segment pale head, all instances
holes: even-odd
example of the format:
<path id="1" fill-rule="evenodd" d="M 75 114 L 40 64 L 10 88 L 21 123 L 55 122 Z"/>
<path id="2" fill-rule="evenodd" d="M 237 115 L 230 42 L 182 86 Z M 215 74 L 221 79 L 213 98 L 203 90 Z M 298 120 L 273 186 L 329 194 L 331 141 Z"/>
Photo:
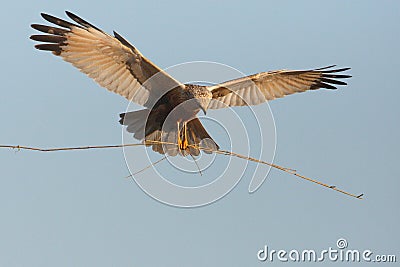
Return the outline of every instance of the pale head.
<path id="1" fill-rule="evenodd" d="M 188 84 L 186 87 L 189 97 L 189 98 L 197 100 L 196 101 L 196 103 L 201 110 L 206 114 L 209 104 L 212 98 L 212 93 L 204 86 Z"/>

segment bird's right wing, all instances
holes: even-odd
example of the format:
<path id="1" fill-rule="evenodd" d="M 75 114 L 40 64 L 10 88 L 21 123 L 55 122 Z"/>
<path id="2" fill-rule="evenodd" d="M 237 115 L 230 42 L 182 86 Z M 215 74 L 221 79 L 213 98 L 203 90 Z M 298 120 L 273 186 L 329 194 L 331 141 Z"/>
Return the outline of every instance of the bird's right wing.
<path id="1" fill-rule="evenodd" d="M 335 65 L 327 67 L 309 70 L 283 70 L 264 72 L 241 78 L 229 81 L 209 87 L 208 88 L 214 96 L 208 108 L 211 109 L 218 109 L 233 106 L 256 105 L 292 94 L 321 88 L 336 89 L 335 85 L 347 85 L 341 79 L 351 78 L 351 75 L 337 74 L 351 68 L 331 69 Z"/>
<path id="2" fill-rule="evenodd" d="M 45 43 L 35 45 L 36 49 L 43 50 L 52 51 L 54 55 L 60 56 L 66 61 L 71 63 L 81 71 L 91 77 L 100 85 L 113 92 L 125 97 L 129 100 L 141 105 L 151 108 L 161 96 L 170 90 L 179 86 L 184 88 L 184 86 L 143 56 L 136 48 L 114 31 L 115 38 L 75 15 L 67 11 L 66 14 L 78 24 L 74 24 L 46 14 L 41 14 L 44 19 L 61 27 L 61 28 L 35 24 L 31 25 L 34 29 L 49 34 L 47 35 L 32 35 L 31 39 Z"/>

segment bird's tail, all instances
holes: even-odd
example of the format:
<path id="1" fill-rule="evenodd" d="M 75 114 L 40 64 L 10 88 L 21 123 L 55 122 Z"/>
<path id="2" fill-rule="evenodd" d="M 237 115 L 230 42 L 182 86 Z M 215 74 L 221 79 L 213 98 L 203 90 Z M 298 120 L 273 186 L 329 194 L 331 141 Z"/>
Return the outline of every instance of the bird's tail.
<path id="1" fill-rule="evenodd" d="M 195 118 L 187 123 L 186 128 L 184 125 L 180 125 L 180 129 L 176 128 L 168 131 L 157 130 L 146 136 L 145 142 L 146 146 L 152 146 L 153 150 L 161 154 L 167 154 L 170 156 L 175 156 L 179 154 L 185 156 L 187 155 L 198 156 L 201 150 L 208 154 L 219 149 L 219 147 L 215 141 L 211 137 L 205 129 L 198 118 Z"/>
<path id="2" fill-rule="evenodd" d="M 134 137 L 139 140 L 145 140 L 144 142 L 146 146 L 151 146 L 153 150 L 161 154 L 167 154 L 171 156 L 176 156 L 177 154 L 199 156 L 201 148 L 205 153 L 209 154 L 220 148 L 210 136 L 203 126 L 198 118 L 193 119 L 187 123 L 186 128 L 182 123 L 178 132 L 178 127 L 173 128 L 169 127 L 167 131 L 162 128 L 163 124 L 156 120 L 156 114 L 147 109 L 120 114 L 121 119 L 120 124 L 127 126 L 127 132 L 134 133 Z"/>
<path id="3" fill-rule="evenodd" d="M 188 154 L 196 156 L 200 155 L 200 150 L 203 150 L 205 153 L 210 154 L 214 151 L 219 149 L 219 147 L 216 143 L 207 132 L 198 118 L 195 118 L 188 122 L 187 121 L 187 125 L 182 127 L 179 133 L 180 140 L 181 144 L 180 149 L 180 153 L 183 155 L 188 155 Z"/>
<path id="4" fill-rule="evenodd" d="M 150 110 L 148 109 L 141 109 L 143 110 L 134 111 L 120 114 L 120 124 L 121 124 L 128 127 L 126 128 L 129 133 L 134 133 L 134 138 L 140 140 L 144 139 L 145 135 L 145 131 L 146 123 L 149 119 L 150 114 Z"/>

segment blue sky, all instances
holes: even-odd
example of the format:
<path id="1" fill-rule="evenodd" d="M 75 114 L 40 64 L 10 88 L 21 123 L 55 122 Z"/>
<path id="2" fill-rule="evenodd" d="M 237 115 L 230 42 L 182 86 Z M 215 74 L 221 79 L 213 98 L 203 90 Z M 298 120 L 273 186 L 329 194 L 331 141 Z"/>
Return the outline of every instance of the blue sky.
<path id="1" fill-rule="evenodd" d="M 108 32 L 115 30 L 139 48 L 141 52 L 162 68 L 185 62 L 200 60 L 218 62 L 231 66 L 246 74 L 275 69 L 305 69 L 333 64 L 352 67 L 349 85 L 334 91 L 323 90 L 290 96 L 270 103 L 276 124 L 277 146 L 275 163 L 297 169 L 301 173 L 355 193 L 365 193 L 365 199 L 360 201 L 317 186 L 276 170 L 271 170 L 267 180 L 255 194 L 247 194 L 249 179 L 243 179 L 231 193 L 214 204 L 194 209 L 184 209 L 167 206 L 146 195 L 133 181 L 125 178 L 129 173 L 121 150 L 80 151 L 52 153 L 0 150 L 0 266 L 260 266 L 268 264 L 257 260 L 256 252 L 265 245 L 275 249 L 323 249 L 334 246 L 338 238 L 346 238 L 351 249 L 370 249 L 377 254 L 397 254 L 400 246 L 399 215 L 398 209 L 400 180 L 398 167 L 400 92 L 396 83 L 400 67 L 399 34 L 400 3 L 393 1 L 277 1 L 244 2 L 228 1 L 176 2 L 126 1 L 99 2 L 15 1 L 3 5 L 1 55 L 2 96 L 0 100 L 0 143 L 54 147 L 121 143 L 122 130 L 117 115 L 127 109 L 127 100 L 101 88 L 70 65 L 51 55 L 35 50 L 29 36 L 34 33 L 29 24 L 44 22 L 38 13 L 45 12 L 65 18 L 64 10 L 72 11 Z M 208 179 L 194 174 L 187 179 Z M 333 267 L 341 263 L 325 262 Z"/>

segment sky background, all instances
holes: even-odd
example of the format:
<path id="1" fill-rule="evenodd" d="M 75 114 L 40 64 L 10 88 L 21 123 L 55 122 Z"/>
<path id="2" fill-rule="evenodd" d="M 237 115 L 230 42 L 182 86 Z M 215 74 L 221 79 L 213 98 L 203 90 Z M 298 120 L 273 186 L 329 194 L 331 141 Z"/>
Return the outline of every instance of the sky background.
<path id="1" fill-rule="evenodd" d="M 276 69 L 305 69 L 335 64 L 352 67 L 350 84 L 335 91 L 323 90 L 290 96 L 270 103 L 276 124 L 277 144 L 275 163 L 296 169 L 301 173 L 352 192 L 365 194 L 365 200 L 357 200 L 272 169 L 264 185 L 254 194 L 247 193 L 249 179 L 243 179 L 231 193 L 214 204 L 194 209 L 175 208 L 156 201 L 147 195 L 131 180 L 123 178 L 129 174 L 121 149 L 46 153 L 0 149 L 0 266 L 263 266 L 271 263 L 257 261 L 257 251 L 267 245 L 272 249 L 310 249 L 319 250 L 335 247 L 337 238 L 346 238 L 350 249 L 369 249 L 378 254 L 396 254 L 400 261 L 399 196 L 400 181 L 398 162 L 400 145 L 398 72 L 400 68 L 400 3 L 396 1 L 247 1 L 155 2 L 154 1 L 102 1 L 10 1 L 2 4 L 1 67 L 2 93 L 0 99 L 0 143 L 50 147 L 111 144 L 121 144 L 121 129 L 117 116 L 129 105 L 126 100 L 101 88 L 70 65 L 51 55 L 35 50 L 29 36 L 36 32 L 28 26 L 32 23 L 43 23 L 39 13 L 44 12 L 65 18 L 64 10 L 73 11 L 108 33 L 115 29 L 162 68 L 189 61 L 202 60 L 227 64 L 247 74 Z M 187 179 L 204 179 L 196 174 Z M 326 263 L 331 266 L 340 266 L 344 263 Z"/>

